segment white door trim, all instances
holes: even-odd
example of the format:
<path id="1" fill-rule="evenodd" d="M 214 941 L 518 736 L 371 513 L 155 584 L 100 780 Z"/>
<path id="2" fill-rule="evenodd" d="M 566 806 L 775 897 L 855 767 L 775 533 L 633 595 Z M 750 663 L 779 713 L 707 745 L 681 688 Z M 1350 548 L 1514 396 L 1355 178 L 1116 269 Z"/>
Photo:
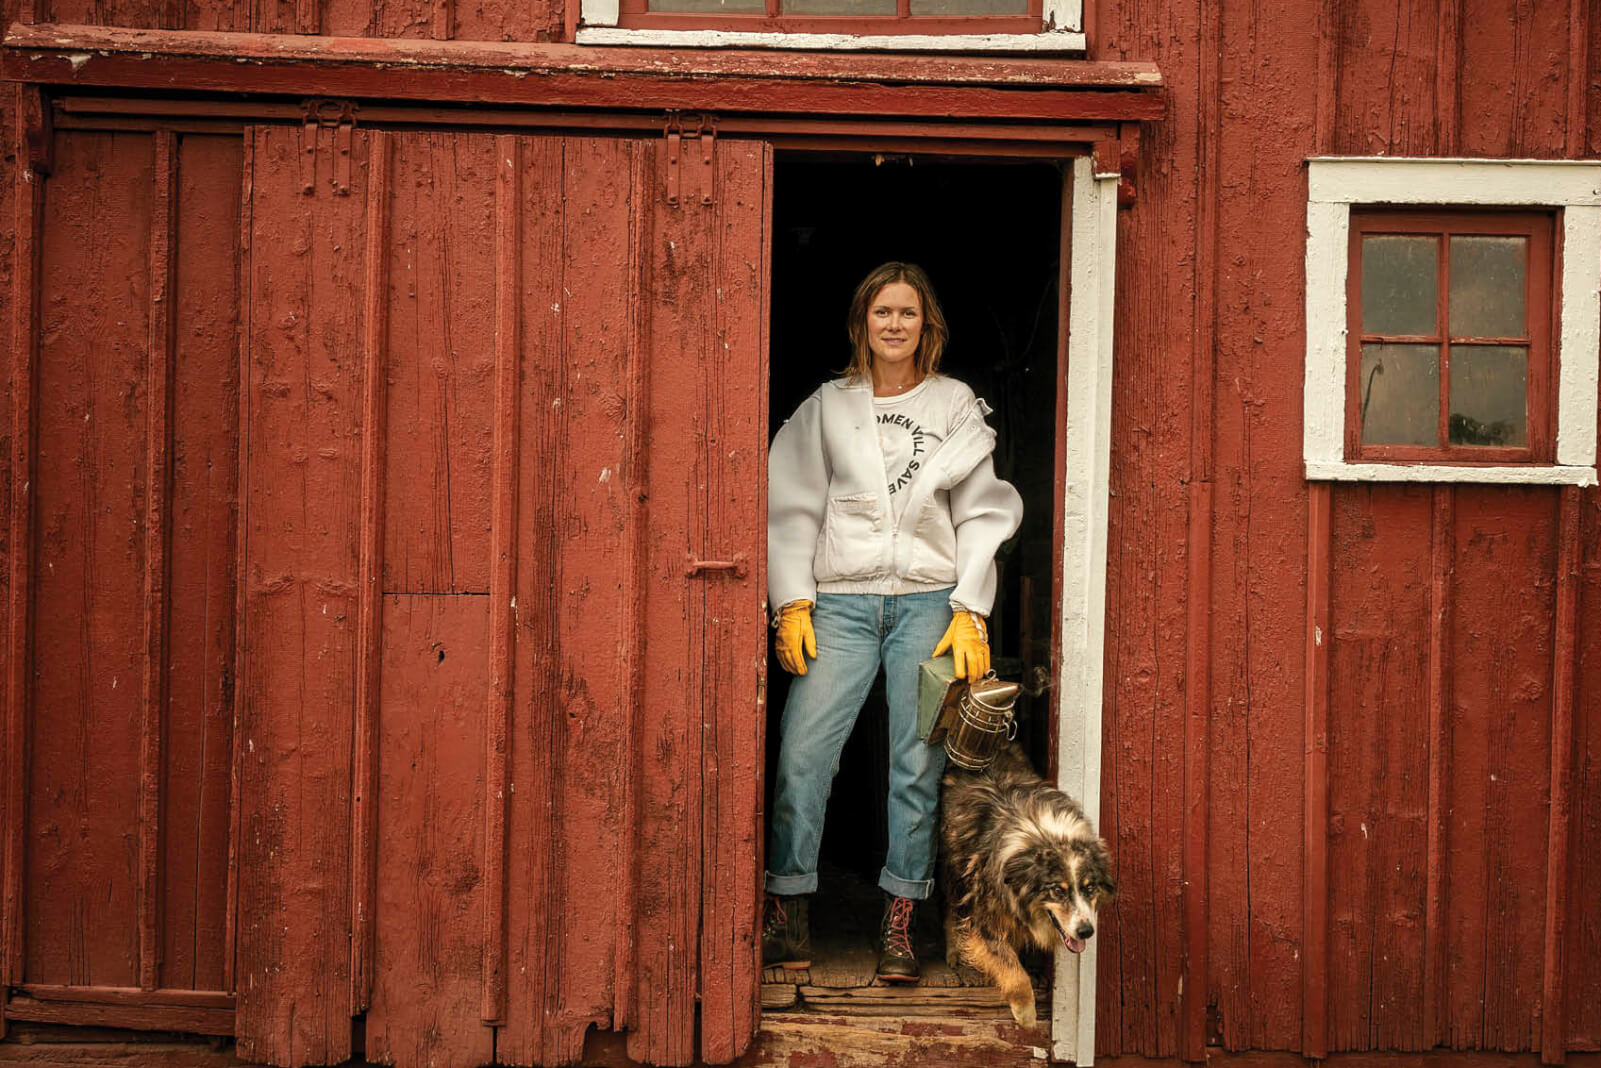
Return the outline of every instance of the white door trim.
<path id="1" fill-rule="evenodd" d="M 1089 817 L 1099 826 L 1109 487 L 1118 174 L 1095 174 L 1091 157 L 1079 157 L 1073 163 L 1071 211 L 1062 568 L 1061 641 L 1062 662 L 1057 697 L 1059 786 L 1080 802 Z M 1097 938 L 1091 938 L 1082 954 L 1056 953 L 1052 1021 L 1052 1056 L 1087 1067 L 1094 1061 Z"/>

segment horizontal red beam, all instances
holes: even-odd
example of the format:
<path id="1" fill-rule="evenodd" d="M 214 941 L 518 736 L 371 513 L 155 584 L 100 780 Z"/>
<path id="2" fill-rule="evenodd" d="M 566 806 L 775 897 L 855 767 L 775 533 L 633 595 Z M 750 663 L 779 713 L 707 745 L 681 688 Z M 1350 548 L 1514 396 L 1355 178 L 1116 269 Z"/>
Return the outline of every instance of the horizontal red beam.
<path id="1" fill-rule="evenodd" d="M 557 44 L 400 40 L 13 24 L 0 51 L 0 73 L 8 80 L 60 86 L 178 91 L 241 92 L 567 107 L 916 118 L 1069 122 L 1153 120 L 1164 115 L 1160 76 L 1152 64 L 992 58 L 623 49 Z"/>

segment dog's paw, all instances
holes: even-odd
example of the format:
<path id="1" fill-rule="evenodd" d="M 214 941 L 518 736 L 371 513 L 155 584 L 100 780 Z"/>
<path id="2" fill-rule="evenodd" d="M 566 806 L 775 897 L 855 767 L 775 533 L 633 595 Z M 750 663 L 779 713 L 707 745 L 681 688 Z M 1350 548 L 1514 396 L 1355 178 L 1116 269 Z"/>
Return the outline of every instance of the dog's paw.
<path id="1" fill-rule="evenodd" d="M 1010 1008 L 1015 1021 L 1024 1028 L 1032 1028 L 1037 1023 L 1036 1004 L 1031 990 L 1026 998 L 1015 998 L 1010 1003 Z"/>

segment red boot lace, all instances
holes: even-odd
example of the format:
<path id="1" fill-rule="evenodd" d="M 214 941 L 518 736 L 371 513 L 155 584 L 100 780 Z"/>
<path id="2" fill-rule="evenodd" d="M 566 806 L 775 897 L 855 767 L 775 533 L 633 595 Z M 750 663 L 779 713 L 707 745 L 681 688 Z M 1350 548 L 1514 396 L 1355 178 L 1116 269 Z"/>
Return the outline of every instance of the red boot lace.
<path id="1" fill-rule="evenodd" d="M 896 897 L 892 900 L 884 938 L 885 948 L 901 955 L 909 957 L 915 956 L 912 948 L 910 926 L 917 903 L 909 898 Z"/>
<path id="2" fill-rule="evenodd" d="M 787 925 L 787 918 L 780 900 L 776 895 L 768 895 L 766 899 L 766 913 L 764 925 L 764 933 L 773 933 Z"/>

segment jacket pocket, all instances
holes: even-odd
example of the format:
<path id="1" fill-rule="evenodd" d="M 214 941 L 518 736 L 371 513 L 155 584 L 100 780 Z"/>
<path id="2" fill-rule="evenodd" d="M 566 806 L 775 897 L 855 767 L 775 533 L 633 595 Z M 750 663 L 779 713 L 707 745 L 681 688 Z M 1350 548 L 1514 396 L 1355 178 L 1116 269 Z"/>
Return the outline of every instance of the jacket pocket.
<path id="1" fill-rule="evenodd" d="M 905 578 L 910 581 L 934 583 L 954 583 L 956 579 L 956 537 L 948 506 L 942 500 L 944 494 L 937 494 L 924 502 L 913 531 L 913 542 Z"/>
<path id="2" fill-rule="evenodd" d="M 884 521 L 879 499 L 876 494 L 857 494 L 830 498 L 825 519 L 822 552 L 823 570 L 817 576 L 820 580 L 861 578 L 873 575 L 879 570 Z"/>

